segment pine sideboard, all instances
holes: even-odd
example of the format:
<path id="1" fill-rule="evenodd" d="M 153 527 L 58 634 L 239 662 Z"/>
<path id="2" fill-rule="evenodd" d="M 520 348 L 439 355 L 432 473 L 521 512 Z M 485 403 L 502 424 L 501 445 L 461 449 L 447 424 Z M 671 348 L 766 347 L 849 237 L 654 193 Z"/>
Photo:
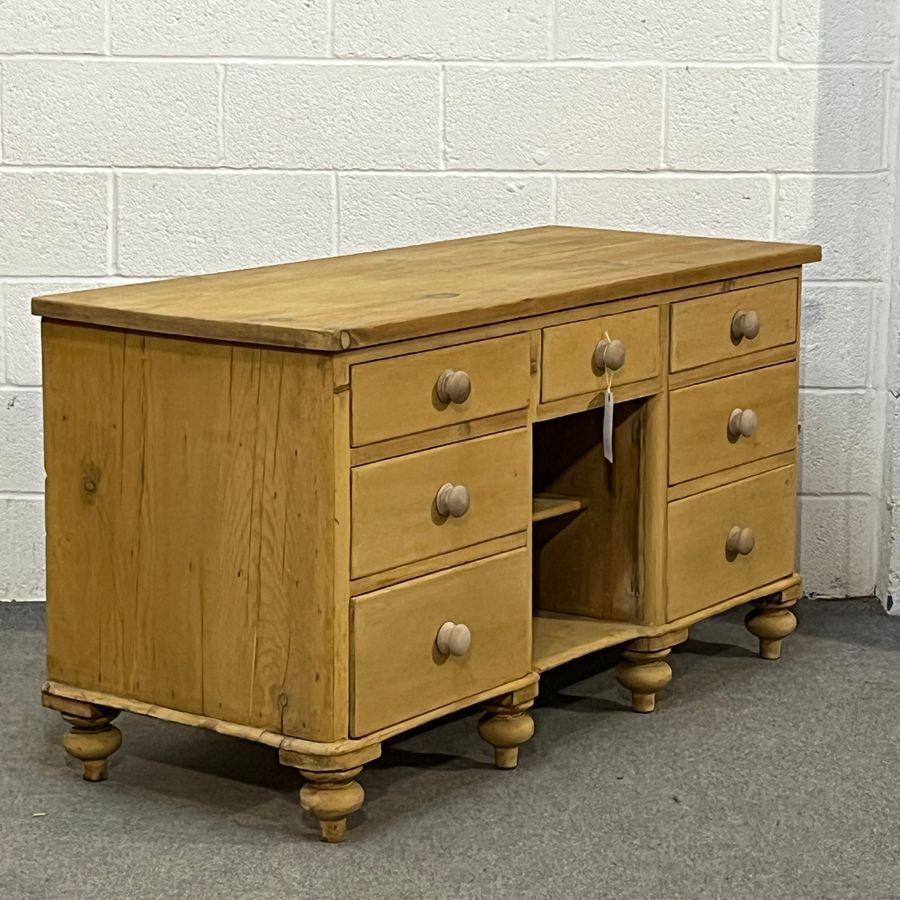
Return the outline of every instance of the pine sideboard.
<path id="1" fill-rule="evenodd" d="M 821 257 L 817 246 L 549 226 L 372 253 L 34 298 L 33 312 L 42 317 L 47 539 L 47 679 L 41 696 L 71 726 L 62 741 L 89 781 L 101 780 L 122 736 L 112 721 L 121 709 L 269 744 L 306 778 L 299 795 L 327 842 L 339 841 L 364 798 L 359 773 L 394 735 L 468 706 L 486 707 L 478 728 L 501 769 L 512 769 L 535 727 L 530 714 L 541 673 L 601 648 L 623 645 L 617 676 L 638 712 L 650 712 L 672 673 L 666 657 L 695 623 L 739 604 L 751 604 L 746 620 L 764 659 L 776 659 L 797 622 L 791 609 L 802 591 L 794 566 L 800 267 Z"/>

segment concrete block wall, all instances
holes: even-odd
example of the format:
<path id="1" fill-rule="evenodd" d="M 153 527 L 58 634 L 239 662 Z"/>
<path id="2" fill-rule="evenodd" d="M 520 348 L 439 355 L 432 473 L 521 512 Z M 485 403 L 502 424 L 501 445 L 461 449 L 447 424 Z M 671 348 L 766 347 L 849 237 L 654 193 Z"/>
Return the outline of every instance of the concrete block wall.
<path id="1" fill-rule="evenodd" d="M 898 368 L 887 361 L 897 351 L 896 214 L 898 11 L 895 0 L 464 0 L 218 0 L 216 4 L 129 0 L 6 0 L 0 14 L 0 599 L 43 597 L 40 361 L 36 322 L 27 314 L 30 295 L 88 286 L 292 260 L 552 222 L 824 243 L 826 259 L 808 272 L 803 325 L 801 561 L 809 589 L 830 596 L 886 591 L 900 560 L 884 536 L 900 528 L 889 499 L 900 495 L 900 469 L 886 424 L 900 421 Z"/>

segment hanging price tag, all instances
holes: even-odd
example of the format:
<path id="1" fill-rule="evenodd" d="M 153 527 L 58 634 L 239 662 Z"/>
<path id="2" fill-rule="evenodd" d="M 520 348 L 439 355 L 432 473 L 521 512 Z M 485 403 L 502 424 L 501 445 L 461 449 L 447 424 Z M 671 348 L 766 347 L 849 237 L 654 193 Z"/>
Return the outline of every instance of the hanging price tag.
<path id="1" fill-rule="evenodd" d="M 606 387 L 604 405 L 603 430 L 603 439 L 604 457 L 609 463 L 613 463 L 613 433 L 614 399 L 612 388 L 613 380 L 613 376 L 608 366 L 605 371 L 606 377 Z M 611 344 L 611 340 L 608 331 L 604 331 L 604 337 L 607 342 Z"/>
<path id="2" fill-rule="evenodd" d="M 614 398 L 611 386 L 607 386 L 605 394 L 603 426 L 603 440 L 604 456 L 609 463 L 613 463 L 613 430 Z"/>

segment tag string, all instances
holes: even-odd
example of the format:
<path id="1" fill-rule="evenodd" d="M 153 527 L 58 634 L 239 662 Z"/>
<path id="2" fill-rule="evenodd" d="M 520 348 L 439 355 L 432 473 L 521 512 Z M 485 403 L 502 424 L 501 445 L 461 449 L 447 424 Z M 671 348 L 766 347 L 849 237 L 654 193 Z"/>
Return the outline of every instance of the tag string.
<path id="1" fill-rule="evenodd" d="M 609 367 L 605 365 L 604 369 L 606 377 L 606 388 L 607 392 L 610 392 L 612 388 L 613 378 L 613 374 Z M 604 331 L 604 336 L 607 342 L 611 344 L 611 339 L 609 335 L 608 331 Z"/>
<path id="2" fill-rule="evenodd" d="M 608 366 L 604 367 L 606 374 L 606 386 L 603 423 L 603 451 L 605 459 L 612 465 L 614 459 L 613 440 L 613 419 L 614 399 L 612 389 L 613 375 Z M 608 332 L 603 333 L 608 345 L 611 341 Z"/>

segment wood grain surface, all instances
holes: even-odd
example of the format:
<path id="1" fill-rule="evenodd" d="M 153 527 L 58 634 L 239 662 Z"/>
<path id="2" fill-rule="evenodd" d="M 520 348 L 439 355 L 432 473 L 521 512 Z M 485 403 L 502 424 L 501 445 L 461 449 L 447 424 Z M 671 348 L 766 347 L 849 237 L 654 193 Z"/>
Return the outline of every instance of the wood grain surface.
<path id="1" fill-rule="evenodd" d="M 162 333 L 334 351 L 433 334 L 601 302 L 799 265 L 820 259 L 821 248 L 811 245 L 759 242 L 553 226 L 542 227 L 348 256 L 35 298 L 32 308 L 37 315 Z"/>
<path id="2" fill-rule="evenodd" d="M 531 668 L 531 619 L 528 551 L 520 549 L 354 598 L 352 602 L 352 735 L 359 736 L 526 674 Z M 471 632 L 471 646 L 464 656 L 440 655 L 434 641 L 443 622 L 466 624 Z"/>
<path id="3" fill-rule="evenodd" d="M 794 466 L 787 466 L 670 503 L 668 507 L 668 618 L 672 621 L 734 596 L 789 575 L 793 570 L 795 551 L 795 535 L 796 479 Z M 726 552 L 726 540 L 730 529 L 735 526 L 753 528 L 756 540 L 752 553 L 731 557 Z"/>
<path id="4" fill-rule="evenodd" d="M 334 507 L 333 395 L 330 359 L 324 356 L 44 322 L 48 675 L 50 679 L 287 734 L 324 740 L 342 737 L 347 702 L 335 703 L 336 669 L 346 666 L 335 640 L 333 587 Z"/>

